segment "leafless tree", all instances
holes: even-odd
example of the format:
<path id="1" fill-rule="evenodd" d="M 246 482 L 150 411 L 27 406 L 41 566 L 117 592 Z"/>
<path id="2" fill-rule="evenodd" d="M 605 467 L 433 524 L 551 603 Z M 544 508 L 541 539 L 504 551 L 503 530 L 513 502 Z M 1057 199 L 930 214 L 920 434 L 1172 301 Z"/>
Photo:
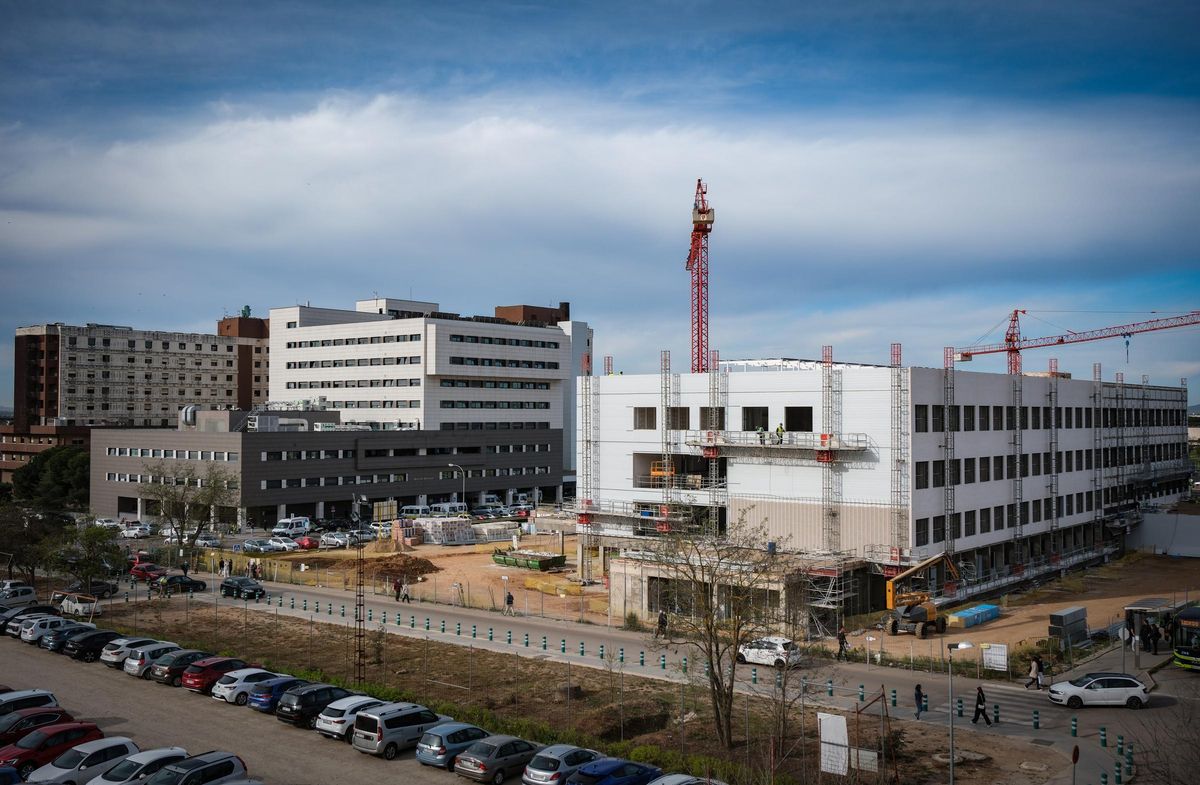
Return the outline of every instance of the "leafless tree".
<path id="1" fill-rule="evenodd" d="M 140 486 L 140 494 L 153 502 L 161 526 L 169 529 L 170 542 L 181 547 L 193 547 L 200 534 L 210 530 L 215 521 L 219 508 L 231 506 L 238 498 L 237 476 L 209 462 L 201 476 L 191 464 L 159 462 L 143 464 L 143 469 L 153 480 Z"/>
<path id="2" fill-rule="evenodd" d="M 1141 750 L 1135 750 L 1134 759 L 1138 781 L 1158 785 L 1188 785 L 1197 781 L 1197 774 L 1200 770 L 1200 746 L 1196 742 L 1197 729 L 1200 725 L 1200 685 L 1193 680 L 1175 682 L 1178 687 L 1176 696 L 1159 696 L 1158 700 L 1173 699 L 1174 705 L 1157 707 L 1146 711 L 1142 724 L 1145 731 Z"/>

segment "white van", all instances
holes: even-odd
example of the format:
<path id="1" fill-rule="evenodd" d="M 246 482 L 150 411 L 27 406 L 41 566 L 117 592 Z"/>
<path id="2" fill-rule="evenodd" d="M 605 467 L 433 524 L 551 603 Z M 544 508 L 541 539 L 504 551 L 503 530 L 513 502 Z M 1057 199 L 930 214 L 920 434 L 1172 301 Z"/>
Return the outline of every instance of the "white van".
<path id="1" fill-rule="evenodd" d="M 431 517 L 451 517 L 466 514 L 468 509 L 466 504 L 457 502 L 447 502 L 431 505 L 429 508 Z"/>
<path id="2" fill-rule="evenodd" d="M 401 508 L 401 517 L 408 519 L 412 519 L 424 517 L 431 517 L 431 510 L 429 506 L 421 505 L 408 505 Z"/>
<path id="3" fill-rule="evenodd" d="M 482 496 L 482 502 L 481 506 L 502 506 L 502 501 L 500 497 L 494 494 L 487 493 Z"/>
<path id="4" fill-rule="evenodd" d="M 307 534 L 311 528 L 311 523 L 309 518 L 305 517 L 294 517 L 279 520 L 271 533 L 275 536 L 284 536 L 293 538 Z"/>

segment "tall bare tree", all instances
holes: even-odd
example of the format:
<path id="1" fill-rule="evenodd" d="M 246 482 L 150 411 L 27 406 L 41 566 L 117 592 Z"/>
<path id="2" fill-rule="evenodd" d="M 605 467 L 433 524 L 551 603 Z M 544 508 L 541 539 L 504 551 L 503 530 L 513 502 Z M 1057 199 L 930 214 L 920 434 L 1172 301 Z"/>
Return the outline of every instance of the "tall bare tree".
<path id="1" fill-rule="evenodd" d="M 720 538 L 690 536 L 684 532 L 666 536 L 652 548 L 653 573 L 648 590 L 652 610 L 666 609 L 669 619 L 665 643 L 692 652 L 693 667 L 706 668 L 706 685 L 718 739 L 725 748 L 733 747 L 733 706 L 736 664 L 739 647 L 776 629 L 782 617 L 780 604 L 787 560 L 767 551 L 768 533 L 765 525 L 750 525 L 741 520 Z"/>
<path id="2" fill-rule="evenodd" d="M 231 506 L 236 503 L 239 493 L 236 475 L 212 463 L 206 464 L 203 474 L 198 473 L 193 465 L 186 463 L 169 463 L 159 462 L 143 464 L 143 471 L 153 478 L 151 482 L 140 484 L 140 494 L 154 503 L 160 524 L 170 530 L 170 542 L 181 547 L 193 547 L 198 537 L 212 528 L 219 508 Z"/>

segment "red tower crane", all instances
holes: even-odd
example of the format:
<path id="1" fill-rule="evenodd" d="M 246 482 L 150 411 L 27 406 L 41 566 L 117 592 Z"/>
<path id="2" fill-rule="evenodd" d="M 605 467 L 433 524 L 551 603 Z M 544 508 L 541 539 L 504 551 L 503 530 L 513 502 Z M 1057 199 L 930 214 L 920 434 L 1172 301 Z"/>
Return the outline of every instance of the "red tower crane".
<path id="1" fill-rule="evenodd" d="M 691 373 L 701 373 L 709 371 L 709 237 L 715 218 L 715 210 L 708 205 L 706 197 L 707 186 L 698 178 L 692 215 L 693 225 L 690 248 L 685 268 L 691 272 Z"/>
<path id="2" fill-rule="evenodd" d="M 1028 312 L 1022 309 L 1016 309 L 1011 314 L 1003 343 L 976 346 L 957 349 L 955 361 L 968 362 L 976 355 L 1006 352 L 1008 359 L 1008 374 L 1021 374 L 1021 350 L 1092 341 L 1115 337 L 1127 337 L 1133 334 L 1200 324 L 1200 311 L 1192 311 L 1185 315 L 1103 328 L 1087 331 L 1037 338 L 1021 338 L 1019 316 Z"/>

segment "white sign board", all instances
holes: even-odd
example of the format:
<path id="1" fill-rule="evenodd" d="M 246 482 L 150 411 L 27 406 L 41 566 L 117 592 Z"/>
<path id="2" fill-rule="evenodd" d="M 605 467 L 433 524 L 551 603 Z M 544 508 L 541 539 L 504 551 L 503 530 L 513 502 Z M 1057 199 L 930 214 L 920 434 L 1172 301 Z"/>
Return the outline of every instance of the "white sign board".
<path id="1" fill-rule="evenodd" d="M 981 644 L 983 668 L 991 670 L 1008 671 L 1007 648 L 1007 644 L 993 644 Z"/>
<path id="2" fill-rule="evenodd" d="M 845 716 L 818 712 L 818 721 L 820 736 L 820 771 L 841 775 L 846 775 L 848 771 L 848 734 Z"/>

